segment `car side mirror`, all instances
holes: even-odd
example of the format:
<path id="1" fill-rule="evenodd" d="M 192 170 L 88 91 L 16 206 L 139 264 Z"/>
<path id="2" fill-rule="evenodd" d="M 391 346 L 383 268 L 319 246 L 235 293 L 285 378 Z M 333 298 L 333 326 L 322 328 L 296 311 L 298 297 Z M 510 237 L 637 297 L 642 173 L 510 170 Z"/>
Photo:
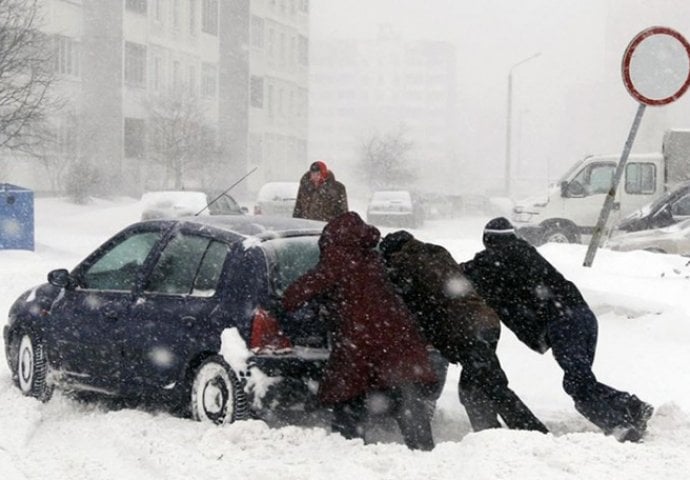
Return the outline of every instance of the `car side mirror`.
<path id="1" fill-rule="evenodd" d="M 586 193 L 585 189 L 579 181 L 575 180 L 569 183 L 567 182 L 562 182 L 561 186 L 562 190 L 562 197 L 584 197 Z"/>
<path id="2" fill-rule="evenodd" d="M 54 286 L 62 288 L 66 288 L 70 287 L 73 283 L 69 273 L 67 269 L 57 269 L 49 272 L 47 278 L 49 283 Z"/>

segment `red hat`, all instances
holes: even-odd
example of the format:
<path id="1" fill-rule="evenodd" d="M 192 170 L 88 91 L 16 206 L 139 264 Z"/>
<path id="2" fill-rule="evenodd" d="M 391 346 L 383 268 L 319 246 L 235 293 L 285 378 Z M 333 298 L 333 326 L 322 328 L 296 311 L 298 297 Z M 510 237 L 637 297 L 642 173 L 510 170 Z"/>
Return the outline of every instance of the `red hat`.
<path id="1" fill-rule="evenodd" d="M 327 178 L 326 177 L 328 173 L 328 169 L 326 165 L 323 161 L 316 161 L 311 164 L 309 171 L 312 172 L 316 173 L 316 172 L 320 173 L 323 178 Z"/>

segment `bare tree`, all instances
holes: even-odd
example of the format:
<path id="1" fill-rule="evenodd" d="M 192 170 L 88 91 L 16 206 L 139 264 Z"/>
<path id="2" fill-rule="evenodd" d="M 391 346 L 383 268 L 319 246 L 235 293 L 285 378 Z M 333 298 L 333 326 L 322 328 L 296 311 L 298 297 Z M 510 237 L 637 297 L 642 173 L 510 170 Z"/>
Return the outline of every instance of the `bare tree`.
<path id="1" fill-rule="evenodd" d="M 409 156 L 414 146 L 413 142 L 406 138 L 405 128 L 401 126 L 397 131 L 380 134 L 374 134 L 362 143 L 360 167 L 364 178 L 368 181 L 369 188 L 373 190 L 377 189 L 394 187 L 409 183 L 414 179 L 414 172 L 409 164 L 410 160 Z"/>
<path id="2" fill-rule="evenodd" d="M 148 114 L 147 125 L 147 149 L 149 160 L 164 168 L 166 179 L 177 189 L 184 187 L 185 180 L 191 178 L 200 183 L 204 183 L 204 172 L 213 170 L 212 166 L 219 161 L 220 153 L 215 131 L 206 118 L 197 98 L 191 95 L 179 92 L 160 95 L 146 102 Z"/>
<path id="3" fill-rule="evenodd" d="M 0 0 L 0 149 L 18 150 L 31 153 L 32 149 L 42 138 L 40 125 L 51 102 L 47 94 L 54 79 L 54 73 L 51 65 L 52 53 L 50 39 L 37 29 L 38 17 L 38 0 Z"/>

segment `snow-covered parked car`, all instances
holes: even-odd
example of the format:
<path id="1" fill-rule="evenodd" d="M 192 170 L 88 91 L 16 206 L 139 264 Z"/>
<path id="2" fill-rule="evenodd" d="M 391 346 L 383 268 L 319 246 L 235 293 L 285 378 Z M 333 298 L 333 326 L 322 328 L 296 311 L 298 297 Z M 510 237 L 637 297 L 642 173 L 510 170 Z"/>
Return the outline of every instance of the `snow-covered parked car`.
<path id="1" fill-rule="evenodd" d="M 168 218 L 174 218 L 198 215 L 241 215 L 246 212 L 231 195 L 221 192 L 215 193 L 208 193 L 200 191 L 157 191 L 144 193 L 141 198 L 142 210 L 141 220 L 146 220 Z"/>
<path id="2" fill-rule="evenodd" d="M 307 305 L 289 315 L 277 307 L 285 287 L 317 263 L 319 256 L 318 240 L 324 224 L 304 219 L 239 216 L 201 216 L 175 220 L 154 220 L 132 224 L 106 242 L 70 271 L 61 268 L 48 273 L 48 282 L 24 292 L 12 305 L 4 332 L 6 355 L 14 382 L 25 395 L 48 400 L 55 386 L 70 390 L 96 392 L 118 398 L 144 399 L 189 415 L 195 419 L 221 423 L 315 404 L 315 391 L 330 351 L 327 313 L 316 305 Z M 447 364 L 434 349 L 431 354 L 441 382 L 429 400 L 437 399 L 445 379 Z"/>
<path id="3" fill-rule="evenodd" d="M 387 225 L 399 227 L 407 227 L 416 228 L 422 226 L 424 222 L 424 211 L 419 199 L 410 192 L 405 190 L 388 190 L 384 191 L 377 191 L 373 193 L 367 208 L 367 222 L 376 225 Z"/>
<path id="4" fill-rule="evenodd" d="M 649 229 L 637 231 L 620 233 L 612 237 L 607 243 L 607 247 L 619 251 L 645 250 L 653 252 L 675 254 L 690 256 L 690 219 L 672 225 L 661 228 Z"/>
<path id="5" fill-rule="evenodd" d="M 257 195 L 254 211 L 254 215 L 274 215 L 291 217 L 293 213 L 299 187 L 299 182 L 268 182 L 261 187 Z"/>

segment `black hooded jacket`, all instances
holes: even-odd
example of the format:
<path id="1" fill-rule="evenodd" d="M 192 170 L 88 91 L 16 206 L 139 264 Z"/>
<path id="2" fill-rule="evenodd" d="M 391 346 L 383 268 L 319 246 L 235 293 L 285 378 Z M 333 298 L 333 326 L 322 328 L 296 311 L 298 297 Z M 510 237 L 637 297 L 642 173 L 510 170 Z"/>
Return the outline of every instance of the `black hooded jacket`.
<path id="1" fill-rule="evenodd" d="M 569 309 L 587 305 L 576 286 L 565 278 L 532 246 L 512 233 L 484 233 L 485 250 L 476 254 L 473 260 L 461 264 L 462 271 L 471 281 L 475 288 L 488 304 L 495 309 L 504 324 L 513 331 L 520 340 L 534 350 L 542 353 L 551 348 L 547 333 L 547 324 L 550 319 L 569 315 Z"/>

